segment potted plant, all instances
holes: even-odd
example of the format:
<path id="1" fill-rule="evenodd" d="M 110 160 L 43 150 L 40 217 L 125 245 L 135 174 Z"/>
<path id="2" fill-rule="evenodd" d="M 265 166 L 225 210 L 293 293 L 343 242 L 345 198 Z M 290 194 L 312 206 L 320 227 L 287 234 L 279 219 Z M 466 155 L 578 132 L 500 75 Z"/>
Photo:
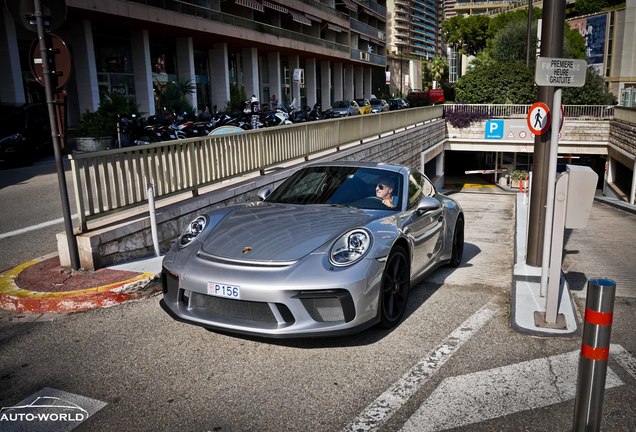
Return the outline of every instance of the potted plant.
<path id="1" fill-rule="evenodd" d="M 136 105 L 126 98 L 115 93 L 106 93 L 96 112 L 86 111 L 81 117 L 77 125 L 76 132 L 76 144 L 77 150 L 86 151 L 94 151 L 105 150 L 113 147 L 115 137 L 117 133 L 117 123 L 119 115 L 128 116 L 134 113 L 138 115 L 138 109 Z"/>
<path id="2" fill-rule="evenodd" d="M 113 137 L 116 132 L 116 120 L 99 109 L 94 112 L 86 111 L 81 117 L 77 125 L 76 132 L 76 149 L 82 151 L 96 151 L 105 150 L 111 148 L 113 143 Z"/>
<path id="3" fill-rule="evenodd" d="M 528 176 L 528 171 L 524 170 L 513 170 L 511 174 L 511 188 L 515 188 L 519 187 L 520 181 L 521 181 L 525 180 Z"/>

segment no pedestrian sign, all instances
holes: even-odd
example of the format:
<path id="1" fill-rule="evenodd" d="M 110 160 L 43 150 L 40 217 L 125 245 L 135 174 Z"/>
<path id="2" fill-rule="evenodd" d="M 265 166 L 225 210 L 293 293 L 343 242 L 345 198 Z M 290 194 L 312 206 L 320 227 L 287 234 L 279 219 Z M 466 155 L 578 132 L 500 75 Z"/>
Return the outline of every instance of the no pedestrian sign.
<path id="1" fill-rule="evenodd" d="M 585 83 L 587 64 L 586 60 L 561 58 L 538 57 L 535 72 L 535 83 L 540 86 L 557 87 L 582 87 Z"/>
<path id="2" fill-rule="evenodd" d="M 526 122 L 527 120 L 527 125 L 531 132 L 536 135 L 541 135 L 547 132 L 549 126 L 551 122 L 550 110 L 547 105 L 541 102 L 535 102 L 530 108 L 527 115 Z"/>

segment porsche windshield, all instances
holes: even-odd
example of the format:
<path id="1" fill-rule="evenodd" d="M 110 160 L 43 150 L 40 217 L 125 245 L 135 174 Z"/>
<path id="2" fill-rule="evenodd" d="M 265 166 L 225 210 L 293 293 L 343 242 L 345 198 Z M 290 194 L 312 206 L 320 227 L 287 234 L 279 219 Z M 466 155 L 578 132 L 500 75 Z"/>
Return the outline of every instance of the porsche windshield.
<path id="1" fill-rule="evenodd" d="M 266 199 L 267 202 L 294 204 L 324 204 L 349 206 L 368 209 L 397 210 L 401 208 L 402 176 L 394 172 L 371 168 L 336 166 L 338 167 L 311 167 L 300 170 L 291 176 Z"/>

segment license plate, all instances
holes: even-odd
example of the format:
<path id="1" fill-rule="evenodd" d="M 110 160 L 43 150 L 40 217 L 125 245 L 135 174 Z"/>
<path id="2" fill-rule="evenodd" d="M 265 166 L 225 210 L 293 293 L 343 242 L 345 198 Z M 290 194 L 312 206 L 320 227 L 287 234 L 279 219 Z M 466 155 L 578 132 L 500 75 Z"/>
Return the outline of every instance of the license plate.
<path id="1" fill-rule="evenodd" d="M 207 289 L 207 294 L 214 296 L 235 299 L 240 299 L 240 287 L 236 286 L 219 283 L 213 282 L 208 282 Z"/>

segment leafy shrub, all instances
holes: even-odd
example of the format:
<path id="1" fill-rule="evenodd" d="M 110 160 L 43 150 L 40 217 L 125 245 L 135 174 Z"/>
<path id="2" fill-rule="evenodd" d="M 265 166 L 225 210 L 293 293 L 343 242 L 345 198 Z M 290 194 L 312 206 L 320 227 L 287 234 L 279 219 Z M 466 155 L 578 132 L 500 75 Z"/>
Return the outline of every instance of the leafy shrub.
<path id="1" fill-rule="evenodd" d="M 487 112 L 486 107 L 468 107 L 457 106 L 453 107 L 445 107 L 444 115 L 447 122 L 449 123 L 454 127 L 459 129 L 468 127 L 474 123 L 486 120 L 490 117 Z"/>
<path id="2" fill-rule="evenodd" d="M 511 174 L 511 179 L 516 181 L 520 181 L 526 179 L 527 176 L 528 178 L 528 171 L 522 170 L 513 170 Z"/>

